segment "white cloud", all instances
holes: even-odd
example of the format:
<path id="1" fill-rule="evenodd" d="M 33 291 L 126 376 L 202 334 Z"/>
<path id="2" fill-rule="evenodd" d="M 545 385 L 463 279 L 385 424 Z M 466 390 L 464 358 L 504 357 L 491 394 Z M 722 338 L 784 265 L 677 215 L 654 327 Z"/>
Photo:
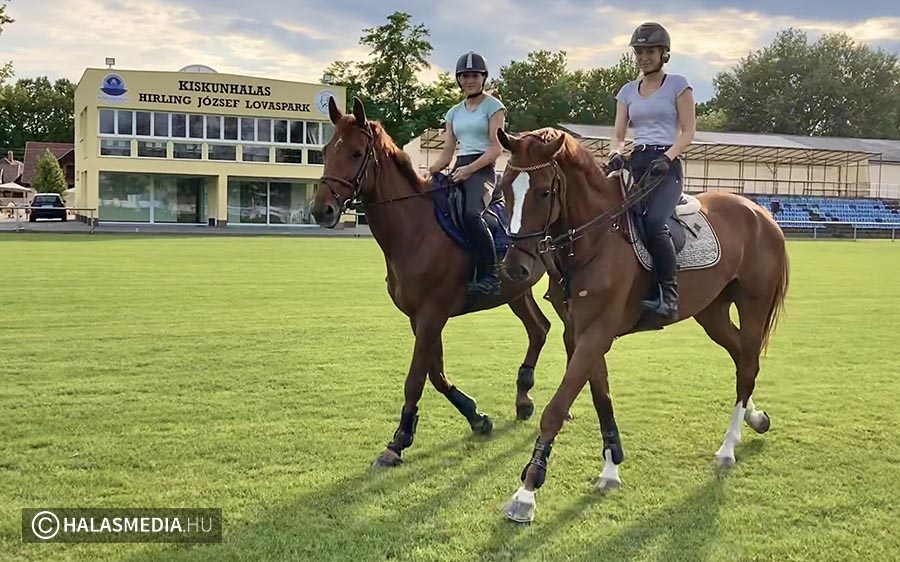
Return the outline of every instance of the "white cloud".
<path id="1" fill-rule="evenodd" d="M 382 25 L 396 2 L 362 3 L 357 11 L 345 9 L 352 0 L 304 1 L 279 5 L 273 0 L 256 0 L 250 3 L 228 0 L 77 0 L 77 8 L 59 9 L 60 0 L 16 0 L 7 9 L 16 22 L 7 26 L 1 39 L 7 54 L 0 59 L 12 59 L 18 78 L 45 75 L 77 80 L 87 66 L 102 66 L 105 56 L 115 56 L 119 68 L 174 70 L 188 64 L 203 63 L 224 72 L 317 82 L 323 69 L 334 60 L 360 60 L 367 56 L 367 49 L 357 43 L 364 27 Z M 774 16 L 748 9 L 696 7 L 691 4 L 586 7 L 585 3 L 572 0 L 454 0 L 412 10 L 414 24 L 423 21 L 431 32 L 433 67 L 419 74 L 428 81 L 444 70 L 450 70 L 458 55 L 470 49 L 487 51 L 494 74 L 511 59 L 521 60 L 534 49 L 565 50 L 572 69 L 612 65 L 626 50 L 632 29 L 645 20 L 663 21 L 672 34 L 674 54 L 670 69 L 688 75 L 702 93 L 711 94 L 714 75 L 770 42 L 776 31 L 790 26 L 806 30 L 813 39 L 822 33 L 845 31 L 857 40 L 872 43 L 895 41 L 900 35 L 900 17 L 882 17 L 849 23 L 811 17 Z M 414 12 L 427 13 L 425 20 Z"/>

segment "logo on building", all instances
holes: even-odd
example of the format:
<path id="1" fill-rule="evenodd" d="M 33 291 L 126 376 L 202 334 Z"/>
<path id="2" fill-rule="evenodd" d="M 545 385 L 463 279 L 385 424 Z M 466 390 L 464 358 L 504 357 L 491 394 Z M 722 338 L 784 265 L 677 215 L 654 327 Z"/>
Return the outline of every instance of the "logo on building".
<path id="1" fill-rule="evenodd" d="M 125 95 L 127 91 L 124 79 L 120 75 L 113 73 L 109 73 L 103 79 L 99 89 L 102 94 L 98 94 L 98 99 L 102 101 L 125 102 L 130 100 Z"/>
<path id="2" fill-rule="evenodd" d="M 338 100 L 336 95 L 330 90 L 322 90 L 316 94 L 314 103 L 318 111 L 324 115 L 329 116 L 329 98 L 334 98 L 336 103 Z"/>

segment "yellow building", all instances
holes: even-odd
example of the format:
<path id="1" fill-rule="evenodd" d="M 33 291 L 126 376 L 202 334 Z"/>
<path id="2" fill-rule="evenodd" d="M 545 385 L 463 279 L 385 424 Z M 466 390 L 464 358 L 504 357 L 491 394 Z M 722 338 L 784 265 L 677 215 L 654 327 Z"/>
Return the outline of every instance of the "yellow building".
<path id="1" fill-rule="evenodd" d="M 328 97 L 334 97 L 340 108 L 346 105 L 345 87 L 292 82 L 218 73 L 207 67 L 193 65 L 178 72 L 163 72 L 89 68 L 82 75 L 75 93 L 76 206 L 96 209 L 99 222 L 174 223 L 217 225 L 301 225 L 313 223 L 308 210 L 322 172 L 322 148 L 334 134 L 328 115 Z"/>

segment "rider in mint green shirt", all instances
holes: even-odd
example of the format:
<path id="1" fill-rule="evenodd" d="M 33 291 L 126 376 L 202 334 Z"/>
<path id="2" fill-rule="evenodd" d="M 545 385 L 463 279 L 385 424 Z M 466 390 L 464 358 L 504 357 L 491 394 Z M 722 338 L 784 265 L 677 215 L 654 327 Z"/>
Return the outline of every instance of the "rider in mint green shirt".
<path id="1" fill-rule="evenodd" d="M 497 137 L 497 130 L 504 127 L 505 107 L 498 99 L 484 92 L 484 85 L 489 74 L 484 58 L 478 53 L 470 52 L 461 56 L 457 62 L 456 73 L 457 82 L 466 95 L 465 99 L 452 107 L 446 114 L 445 146 L 437 161 L 428 169 L 431 174 L 438 173 L 449 165 L 455 152 L 456 158 L 451 174 L 453 181 L 463 187 L 465 194 L 465 211 L 463 219 L 467 233 L 478 253 L 478 264 L 475 281 L 469 283 L 468 289 L 472 294 L 500 295 L 500 282 L 497 272 L 497 257 L 492 234 L 483 216 L 493 196 L 496 179 L 494 165 L 502 150 Z"/>

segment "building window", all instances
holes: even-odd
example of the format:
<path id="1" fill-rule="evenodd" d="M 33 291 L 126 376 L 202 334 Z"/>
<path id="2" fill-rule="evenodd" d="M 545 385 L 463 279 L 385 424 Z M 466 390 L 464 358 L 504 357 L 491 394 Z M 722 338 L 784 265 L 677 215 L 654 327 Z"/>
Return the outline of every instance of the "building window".
<path id="1" fill-rule="evenodd" d="M 275 153 L 275 161 L 279 163 L 285 163 L 302 164 L 302 155 L 303 149 L 276 148 Z"/>
<path id="2" fill-rule="evenodd" d="M 152 181 L 150 175 L 106 172 L 99 172 L 98 210 L 99 219 L 103 221 L 120 222 L 149 222 L 152 204 L 151 199 Z"/>
<path id="3" fill-rule="evenodd" d="M 163 158 L 167 158 L 167 143 L 163 141 L 138 141 L 138 156 L 142 157 Z"/>
<path id="4" fill-rule="evenodd" d="M 99 130 L 101 134 L 115 134 L 115 110 L 101 109 L 99 112 L 99 119 L 100 123 Z"/>
<path id="5" fill-rule="evenodd" d="M 240 117 L 241 127 L 241 140 L 246 141 L 255 141 L 255 118 Z"/>
<path id="6" fill-rule="evenodd" d="M 289 142 L 293 144 L 304 144 L 304 122 L 300 121 L 290 121 L 290 138 Z"/>
<path id="7" fill-rule="evenodd" d="M 139 136 L 151 136 L 151 113 L 147 112 L 136 112 L 135 121 L 135 134 Z"/>
<path id="8" fill-rule="evenodd" d="M 230 161 L 236 161 L 236 145 L 227 145 L 209 144 L 209 154 L 208 156 L 209 160 Z"/>
<path id="9" fill-rule="evenodd" d="M 202 144 L 194 143 L 175 143 L 173 153 L 174 158 L 179 159 L 202 159 Z"/>
<path id="10" fill-rule="evenodd" d="M 242 150 L 243 154 L 242 161 L 249 162 L 269 162 L 269 148 L 265 146 L 253 146 L 243 145 Z"/>
<path id="11" fill-rule="evenodd" d="M 270 119 L 261 118 L 257 120 L 257 140 L 260 142 L 270 142 L 271 138 L 272 120 Z"/>
<path id="12" fill-rule="evenodd" d="M 170 134 L 169 129 L 169 113 L 154 113 L 153 116 L 154 123 L 153 136 L 158 137 L 169 137 Z"/>
<path id="13" fill-rule="evenodd" d="M 183 114 L 172 114 L 171 118 L 172 126 L 171 136 L 178 138 L 186 138 L 187 134 L 187 115 Z"/>
<path id="14" fill-rule="evenodd" d="M 131 142 L 128 140 L 120 140 L 100 139 L 100 154 L 104 156 L 122 156 L 131 157 Z"/>
<path id="15" fill-rule="evenodd" d="M 221 116 L 216 116 L 208 115 L 206 118 L 206 138 L 211 139 L 221 139 L 221 134 L 222 130 L 221 125 Z"/>
<path id="16" fill-rule="evenodd" d="M 117 134 L 122 135 L 132 135 L 134 130 L 133 127 L 133 111 L 123 111 L 117 111 Z"/>
<path id="17" fill-rule="evenodd" d="M 229 140 L 238 140 L 238 117 L 224 117 L 224 139 Z"/>
<path id="18" fill-rule="evenodd" d="M 307 154 L 308 164 L 315 164 L 324 165 L 324 159 L 322 151 L 318 150 L 308 149 Z"/>
<path id="19" fill-rule="evenodd" d="M 200 139 L 204 138 L 204 115 L 189 115 L 189 134 L 190 138 Z"/>
<path id="20" fill-rule="evenodd" d="M 322 135 L 321 144 L 324 145 L 328 144 L 332 138 L 334 134 L 335 128 L 333 124 L 329 122 L 324 122 L 326 123 L 322 123 Z"/>
<path id="21" fill-rule="evenodd" d="M 306 122 L 306 144 L 311 145 L 319 145 L 319 123 L 315 122 Z"/>
<path id="22" fill-rule="evenodd" d="M 274 142 L 279 143 L 288 143 L 288 120 L 274 120 Z"/>

